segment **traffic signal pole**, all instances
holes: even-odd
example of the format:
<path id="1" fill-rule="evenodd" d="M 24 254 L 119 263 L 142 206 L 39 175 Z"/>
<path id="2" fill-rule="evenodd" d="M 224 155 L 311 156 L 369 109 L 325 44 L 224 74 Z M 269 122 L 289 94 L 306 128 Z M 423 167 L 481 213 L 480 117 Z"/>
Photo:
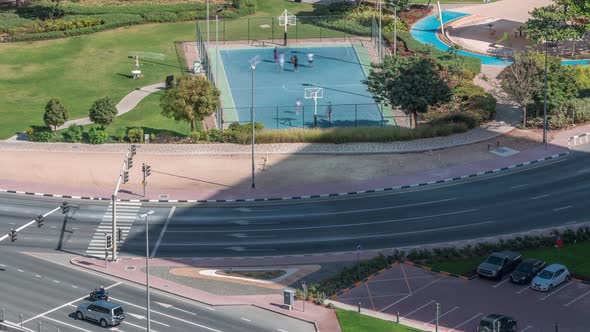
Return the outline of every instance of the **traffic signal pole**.
<path id="1" fill-rule="evenodd" d="M 117 228 L 116 208 L 117 202 L 117 194 L 119 190 L 121 183 L 125 183 L 128 181 L 129 173 L 129 169 L 132 164 L 132 159 L 136 152 L 136 146 L 132 144 L 127 151 L 122 163 L 120 172 L 117 181 L 114 192 L 111 198 L 112 200 L 112 235 L 116 234 Z M 117 261 L 117 244 L 115 240 L 112 246 L 112 261 Z M 106 260 L 106 254 L 105 257 Z"/>

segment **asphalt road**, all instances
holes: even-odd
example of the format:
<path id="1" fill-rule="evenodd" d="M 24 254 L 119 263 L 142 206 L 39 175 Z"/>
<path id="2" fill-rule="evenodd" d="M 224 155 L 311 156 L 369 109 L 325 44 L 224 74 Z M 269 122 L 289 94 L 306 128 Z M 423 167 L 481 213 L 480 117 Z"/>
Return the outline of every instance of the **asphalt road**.
<path id="1" fill-rule="evenodd" d="M 154 257 L 198 257 L 267 256 L 352 251 L 359 245 L 364 249 L 375 249 L 463 240 L 585 222 L 590 198 L 586 193 L 590 187 L 588 180 L 590 155 L 586 151 L 574 152 L 567 157 L 496 175 L 440 185 L 386 193 L 320 200 L 239 205 L 183 207 L 170 205 L 118 207 L 122 220 L 128 223 L 130 228 L 121 247 L 122 255 L 145 255 L 145 222 L 137 216 L 150 210 L 156 211 L 149 219 L 150 229 L 150 251 Z M 65 216 L 58 211 L 47 217 L 42 229 L 32 225 L 19 233 L 17 241 L 9 246 L 24 248 L 35 247 L 60 250 L 83 255 L 89 250 L 102 250 L 104 243 L 104 231 L 110 231 L 110 212 L 107 205 L 94 202 L 81 201 L 72 203 L 72 210 Z M 33 219 L 38 214 L 47 212 L 59 205 L 58 201 L 36 201 L 13 196 L 3 196 L 0 200 L 0 234 Z"/>
<path id="2" fill-rule="evenodd" d="M 126 312 L 126 320 L 111 331 L 145 331 L 146 317 L 145 288 L 120 282 L 70 267 L 65 267 L 17 252 L 10 248 L 3 248 L 3 254 L 0 258 L 0 308 L 4 308 L 4 319 L 10 322 L 19 323 L 23 314 L 24 327 L 36 331 L 41 323 L 42 331 L 83 331 L 105 331 L 99 325 L 85 321 L 80 321 L 75 318 L 76 306 L 87 301 L 88 292 L 101 285 L 107 287 L 112 302 L 121 304 Z M 151 330 L 157 332 L 170 331 L 207 331 L 211 332 L 222 331 L 315 331 L 313 325 L 275 313 L 248 306 L 211 306 L 161 294 L 157 291 L 151 291 Z"/>

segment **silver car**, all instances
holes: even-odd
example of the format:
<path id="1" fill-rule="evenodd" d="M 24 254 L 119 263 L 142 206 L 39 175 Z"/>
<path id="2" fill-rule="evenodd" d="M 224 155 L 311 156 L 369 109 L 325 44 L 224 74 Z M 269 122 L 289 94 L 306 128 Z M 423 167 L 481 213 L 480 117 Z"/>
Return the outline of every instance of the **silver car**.
<path id="1" fill-rule="evenodd" d="M 121 322 L 125 317 L 124 311 L 121 305 L 108 301 L 101 300 L 91 303 L 86 303 L 80 304 L 77 308 L 76 315 L 77 319 L 84 320 L 82 319 L 93 321 L 100 324 L 102 327 L 115 326 L 121 323 Z"/>
<path id="2" fill-rule="evenodd" d="M 531 283 L 531 287 L 536 290 L 543 291 L 551 291 L 555 287 L 564 282 L 570 280 L 571 276 L 569 272 L 566 267 L 560 264 L 553 264 L 546 267 L 533 279 Z"/>

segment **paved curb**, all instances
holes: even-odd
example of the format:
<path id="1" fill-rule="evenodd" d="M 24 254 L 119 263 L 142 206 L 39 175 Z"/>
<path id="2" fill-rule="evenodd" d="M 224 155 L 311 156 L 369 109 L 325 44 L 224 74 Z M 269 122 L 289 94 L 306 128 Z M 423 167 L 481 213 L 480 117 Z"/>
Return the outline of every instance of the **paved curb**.
<path id="1" fill-rule="evenodd" d="M 577 135 L 568 138 L 568 148 L 570 149 L 578 145 L 590 143 L 590 133 L 583 133 L 585 134 Z"/>
<path id="2" fill-rule="evenodd" d="M 351 196 L 362 194 L 382 192 L 395 190 L 412 188 L 444 183 L 487 175 L 509 170 L 540 162 L 567 156 L 569 152 L 562 153 L 514 165 L 467 175 L 422 183 L 384 188 L 347 192 L 297 196 L 258 198 L 233 199 L 199 200 L 170 200 L 130 199 L 120 199 L 117 201 L 124 202 L 147 203 L 234 203 L 257 202 L 295 200 L 299 200 L 334 197 Z M 57 194 L 39 193 L 10 190 L 0 188 L 0 193 L 5 193 L 35 196 L 85 200 L 104 201 L 111 201 L 111 198 L 104 197 L 74 196 Z"/>

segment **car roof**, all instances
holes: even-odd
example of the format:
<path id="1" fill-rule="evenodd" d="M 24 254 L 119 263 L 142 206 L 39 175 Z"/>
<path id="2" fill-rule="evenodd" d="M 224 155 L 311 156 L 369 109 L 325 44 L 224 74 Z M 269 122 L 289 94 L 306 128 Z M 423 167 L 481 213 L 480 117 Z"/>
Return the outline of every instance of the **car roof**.
<path id="1" fill-rule="evenodd" d="M 118 304 L 113 302 L 103 300 L 99 300 L 95 302 L 94 303 L 94 304 L 107 309 L 113 309 L 119 307 L 121 307 L 122 306 Z"/>
<path id="2" fill-rule="evenodd" d="M 560 269 L 565 269 L 565 266 L 564 266 L 560 264 L 553 264 L 544 268 L 544 270 L 546 270 L 550 272 L 555 272 Z"/>

